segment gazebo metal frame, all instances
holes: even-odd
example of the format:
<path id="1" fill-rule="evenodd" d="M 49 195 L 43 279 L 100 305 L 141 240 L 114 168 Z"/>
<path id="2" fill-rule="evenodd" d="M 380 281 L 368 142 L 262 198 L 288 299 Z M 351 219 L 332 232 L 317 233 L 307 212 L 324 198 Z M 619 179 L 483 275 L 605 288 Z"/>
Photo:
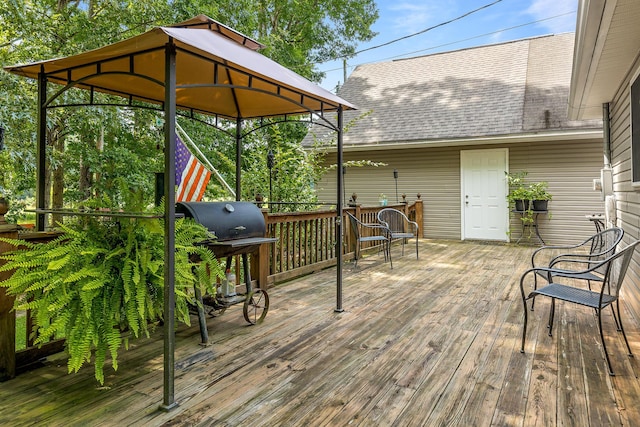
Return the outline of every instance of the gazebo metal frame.
<path id="1" fill-rule="evenodd" d="M 175 317 L 175 152 L 176 116 L 183 116 L 218 128 L 234 136 L 236 145 L 236 199 L 240 201 L 242 140 L 248 133 L 272 123 L 295 120 L 307 115 L 309 121 L 337 131 L 337 165 L 343 162 L 343 111 L 356 107 L 256 52 L 262 45 L 246 36 L 202 14 L 187 21 L 168 27 L 160 27 L 118 43 L 69 57 L 9 67 L 5 71 L 38 80 L 38 121 L 36 211 L 36 229 L 42 231 L 45 227 L 46 214 L 58 212 L 45 207 L 45 177 L 47 114 L 49 109 L 74 106 L 110 106 L 153 109 L 164 113 L 164 255 L 164 389 L 162 409 L 169 410 L 176 406 L 174 385 Z M 336 238 L 337 243 L 336 312 L 342 312 L 343 181 L 342 169 L 337 167 Z M 62 95 L 73 87 L 88 91 L 88 99 L 84 102 L 62 103 Z M 126 99 L 125 103 L 96 100 L 95 92 L 110 94 Z M 243 125 L 245 120 L 258 120 L 257 126 L 243 133 Z M 235 122 L 235 133 L 220 127 L 222 122 Z M 48 83 L 62 85 L 60 89 L 50 94 Z M 265 123 L 266 118 L 280 118 L 273 122 Z M 131 217 L 145 216 L 133 213 Z"/>

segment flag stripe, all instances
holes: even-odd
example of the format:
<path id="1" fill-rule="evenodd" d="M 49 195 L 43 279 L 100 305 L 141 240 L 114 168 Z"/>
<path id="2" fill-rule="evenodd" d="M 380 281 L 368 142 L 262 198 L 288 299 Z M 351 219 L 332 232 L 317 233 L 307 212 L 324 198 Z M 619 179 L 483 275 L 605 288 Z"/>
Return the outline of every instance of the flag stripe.
<path id="1" fill-rule="evenodd" d="M 196 189 L 203 184 L 203 182 L 206 177 L 205 168 L 200 165 L 194 158 L 189 163 L 188 168 L 183 176 L 183 194 L 184 199 L 190 201 L 195 200 L 199 200 L 193 195 L 196 193 Z"/>
<path id="2" fill-rule="evenodd" d="M 176 183 L 178 186 L 176 193 L 176 201 L 200 201 L 205 193 L 206 186 L 210 179 L 211 174 L 186 147 L 179 137 L 176 136 Z"/>

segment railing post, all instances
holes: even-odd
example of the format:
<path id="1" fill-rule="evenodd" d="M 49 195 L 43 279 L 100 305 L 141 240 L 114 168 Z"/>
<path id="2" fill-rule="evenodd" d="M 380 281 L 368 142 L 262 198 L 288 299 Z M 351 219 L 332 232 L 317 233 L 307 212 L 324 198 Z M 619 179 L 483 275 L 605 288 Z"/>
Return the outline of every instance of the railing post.
<path id="1" fill-rule="evenodd" d="M 271 244 L 262 243 L 259 247 L 258 251 L 252 254 L 252 261 L 250 265 L 252 278 L 256 278 L 258 282 L 258 288 L 265 290 L 268 288 L 269 264 L 270 262 L 269 251 L 269 247 Z M 268 218 L 269 214 L 269 210 L 263 207 L 261 210 L 264 217 L 265 224 L 267 228 L 267 237 L 271 237 L 268 232 L 269 223 Z"/>
<path id="2" fill-rule="evenodd" d="M 425 232 L 423 224 L 424 211 L 423 210 L 423 200 L 421 199 L 421 195 L 419 192 L 417 195 L 417 199 L 415 202 L 415 208 L 416 216 L 415 221 L 418 225 L 420 229 L 420 233 L 422 238 L 426 237 L 425 236 Z"/>
<path id="3" fill-rule="evenodd" d="M 0 381 L 4 381 L 15 377 L 16 371 L 16 355 L 15 351 L 16 341 L 16 319 L 15 312 L 12 310 L 15 297 L 7 295 L 5 288 L 0 288 Z M 18 239 L 18 226 L 14 224 L 0 224 L 0 237 L 11 239 Z M 16 249 L 16 247 L 0 241 L 0 253 L 2 253 Z M 12 272 L 0 272 L 0 281 L 4 281 L 11 276 Z M 0 215 L 0 220 L 3 220 L 2 215 Z M 0 265 L 4 263 L 4 261 L 0 261 Z"/>

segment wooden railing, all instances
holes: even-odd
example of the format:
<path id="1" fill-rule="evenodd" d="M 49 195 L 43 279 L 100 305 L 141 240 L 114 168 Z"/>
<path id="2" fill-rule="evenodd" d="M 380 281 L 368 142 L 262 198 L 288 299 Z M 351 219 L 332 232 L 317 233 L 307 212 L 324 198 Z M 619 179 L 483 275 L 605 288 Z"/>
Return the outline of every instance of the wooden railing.
<path id="1" fill-rule="evenodd" d="M 43 357 L 62 351 L 64 344 L 64 340 L 53 340 L 38 347 L 34 346 L 34 340 L 31 333 L 34 329 L 30 312 L 24 313 L 26 323 L 24 340 L 27 348 L 16 351 L 16 314 L 13 310 L 14 296 L 7 295 L 5 288 L 0 287 L 0 381 L 13 378 L 17 371 L 36 362 Z M 9 239 L 20 239 L 34 243 L 49 241 L 61 234 L 48 232 L 32 233 L 20 235 L 16 226 L 5 225 L 0 227 L 0 236 Z M 0 253 L 17 249 L 15 247 L 0 241 Z M 10 277 L 11 272 L 1 272 L 0 281 Z"/>
<path id="2" fill-rule="evenodd" d="M 337 216 L 335 210 L 328 210 L 292 213 L 269 213 L 265 210 L 265 220 L 267 227 L 267 236 L 279 239 L 268 248 L 264 248 L 252 264 L 252 277 L 256 278 L 262 287 L 284 281 L 332 266 L 336 264 L 336 224 Z M 385 207 L 391 207 L 402 211 L 411 219 L 422 225 L 423 218 L 423 201 L 419 198 L 413 203 L 403 203 L 395 205 L 368 207 L 354 205 L 344 208 L 344 212 L 350 212 L 364 223 L 377 223 L 377 211 Z M 353 258 L 355 249 L 355 237 L 350 228 L 345 214 L 342 227 L 344 235 L 343 244 L 344 259 L 348 260 Z M 375 250 L 375 245 L 368 247 Z"/>
<path id="3" fill-rule="evenodd" d="M 270 213 L 263 208 L 267 230 L 267 236 L 278 238 L 275 243 L 262 245 L 258 251 L 251 255 L 251 275 L 258 286 L 266 289 L 268 286 L 336 265 L 337 219 L 336 210 L 323 210 L 308 212 L 286 213 Z M 45 356 L 61 351 L 64 344 L 63 340 L 57 340 L 40 347 L 34 347 L 30 335 L 33 329 L 28 312 L 27 315 L 27 349 L 15 351 L 16 331 L 16 313 L 12 310 L 14 298 L 6 294 L 4 288 L 0 287 L 0 381 L 14 377 L 17 371 Z M 2 226 L 0 230 L 0 236 L 12 239 L 19 238 L 34 241 L 47 241 L 59 234 L 50 233 L 35 233 L 19 235 L 16 227 Z M 372 223 L 377 222 L 376 214 L 383 206 L 367 207 L 354 204 L 344 208 L 344 212 L 350 212 L 363 222 Z M 419 197 L 415 202 L 387 206 L 403 211 L 408 217 L 421 225 L 423 221 L 423 202 Z M 345 261 L 353 258 L 356 242 L 346 217 L 342 219 L 344 238 L 343 254 Z M 0 253 L 16 248 L 9 245 L 0 243 Z M 0 280 L 6 278 L 9 273 L 0 273 Z M 375 250 L 376 246 L 371 246 L 367 249 Z M 424 229 L 419 232 L 424 237 Z"/>

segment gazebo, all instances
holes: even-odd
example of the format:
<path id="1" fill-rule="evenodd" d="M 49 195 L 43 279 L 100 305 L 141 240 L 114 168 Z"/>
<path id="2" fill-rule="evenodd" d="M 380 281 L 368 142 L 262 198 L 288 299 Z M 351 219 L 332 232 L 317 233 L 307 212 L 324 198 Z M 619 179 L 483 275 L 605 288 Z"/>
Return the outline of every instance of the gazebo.
<path id="1" fill-rule="evenodd" d="M 308 116 L 308 120 L 337 132 L 337 164 L 342 162 L 343 111 L 356 108 L 348 102 L 318 86 L 257 52 L 263 46 L 256 41 L 204 15 L 199 15 L 187 21 L 167 27 L 159 27 L 129 39 L 94 50 L 68 57 L 8 67 L 4 70 L 38 81 L 38 123 L 36 213 L 36 228 L 41 231 L 45 228 L 45 216 L 53 212 L 45 206 L 45 178 L 46 126 L 48 110 L 61 107 L 107 105 L 131 108 L 149 108 L 164 112 L 164 231 L 165 235 L 164 302 L 164 390 L 162 409 L 169 410 L 177 404 L 174 399 L 175 301 L 174 279 L 175 245 L 175 136 L 177 115 L 193 118 L 208 117 L 207 124 L 218 127 L 222 123 L 234 123 L 236 146 L 236 200 L 240 197 L 240 161 L 242 154 L 243 122 L 275 117 L 286 121 Z M 337 208 L 336 233 L 337 247 L 342 249 L 342 169 L 338 166 L 336 204 Z M 336 311 L 342 311 L 342 251 L 337 252 Z M 72 88 L 87 90 L 85 102 L 65 103 L 63 93 Z M 121 102 L 105 102 L 93 96 L 97 92 L 116 95 Z M 57 85 L 54 90 L 49 83 Z"/>

